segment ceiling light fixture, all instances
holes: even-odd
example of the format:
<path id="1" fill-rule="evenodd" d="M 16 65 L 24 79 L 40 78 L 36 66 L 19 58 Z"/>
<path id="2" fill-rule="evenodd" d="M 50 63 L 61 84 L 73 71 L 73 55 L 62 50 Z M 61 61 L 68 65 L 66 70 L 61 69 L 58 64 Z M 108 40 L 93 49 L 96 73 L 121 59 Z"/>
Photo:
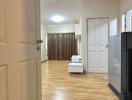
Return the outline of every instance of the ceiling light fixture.
<path id="1" fill-rule="evenodd" d="M 52 17 L 51 20 L 57 23 L 59 23 L 65 20 L 64 19 L 62 16 L 56 15 Z"/>

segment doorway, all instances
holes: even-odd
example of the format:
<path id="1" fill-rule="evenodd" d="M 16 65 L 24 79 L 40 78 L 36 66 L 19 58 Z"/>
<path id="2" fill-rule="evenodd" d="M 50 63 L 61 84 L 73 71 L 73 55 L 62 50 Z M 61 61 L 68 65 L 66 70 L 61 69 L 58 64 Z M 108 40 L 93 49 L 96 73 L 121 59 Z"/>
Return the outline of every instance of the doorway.
<path id="1" fill-rule="evenodd" d="M 81 48 L 81 35 L 84 33 L 81 33 L 81 24 L 82 24 L 80 19 L 81 15 L 77 13 L 81 10 L 78 9 L 79 5 L 77 4 L 81 4 L 80 0 L 60 0 L 62 1 L 54 0 L 45 0 L 45 2 L 40 4 L 48 4 L 42 9 L 47 11 L 42 11 L 42 13 L 45 12 L 45 16 L 43 16 L 41 25 L 42 29 L 42 33 L 44 37 L 44 41 L 42 49 L 42 52 L 44 52 L 45 51 L 48 55 L 48 56 L 44 53 L 42 53 L 42 56 L 47 56 L 42 58 L 45 60 L 42 60 L 41 70 L 42 74 L 41 73 L 42 81 L 42 99 L 45 100 L 76 100 L 80 99 L 89 100 L 94 99 L 94 100 L 110 98 L 113 100 L 116 98 L 110 91 L 107 86 L 108 81 L 107 80 L 107 74 L 100 74 L 95 75 L 91 74 L 87 75 L 78 73 L 72 74 L 68 72 L 68 67 L 69 61 L 63 60 L 64 61 L 57 60 L 51 59 L 53 60 L 48 60 L 49 53 L 48 51 L 49 51 L 47 47 L 45 46 L 50 43 L 47 42 L 51 39 L 48 39 L 48 35 L 52 34 L 57 35 L 54 37 L 58 38 L 58 33 L 61 33 L 61 37 L 65 37 L 64 34 L 73 33 L 75 33 L 74 39 L 76 38 L 78 44 L 77 45 L 77 53 L 80 54 L 80 49 L 87 49 L 87 44 L 86 47 Z M 105 19 L 100 19 L 96 26 L 97 27 L 102 26 L 100 30 L 98 28 L 95 30 L 99 31 L 103 31 L 102 27 L 106 24 L 107 18 Z M 57 48 L 54 46 L 60 44 L 52 38 L 52 46 L 51 53 L 56 54 L 53 52 L 56 52 L 55 48 Z M 102 56 L 101 61 L 106 60 L 104 56 L 107 51 L 106 51 L 98 46 L 97 50 L 104 50 L 97 55 Z M 101 43 L 103 43 L 103 49 L 104 47 L 108 45 L 106 43 L 104 46 L 104 40 L 98 45 L 102 45 Z M 100 34 L 101 37 L 100 40 L 105 38 L 106 37 L 102 38 L 103 37 L 106 32 L 104 32 L 104 34 Z M 103 66 L 99 69 L 99 67 L 97 71 L 99 71 L 101 69 L 100 73 L 101 73 L 102 69 L 101 68 L 103 67 L 107 67 L 108 66 Z M 66 48 L 65 42 L 63 46 Z M 106 69 L 104 68 L 103 71 L 106 71 L 107 68 Z M 96 89 L 101 88 L 101 91 Z M 104 96 L 105 92 L 108 95 Z M 75 65 L 79 65 L 76 62 Z M 94 59 L 92 58 L 92 59 L 94 63 Z M 97 62 L 97 58 L 96 60 L 95 64 Z M 102 89 L 107 91 L 102 91 Z M 57 54 L 60 50 L 56 50 L 58 51 Z M 94 39 L 94 37 L 90 39 Z M 62 39 L 63 41 L 64 43 L 64 39 Z M 78 17 L 80 18 L 75 18 Z"/>
<path id="2" fill-rule="evenodd" d="M 127 32 L 131 32 L 132 30 L 132 9 L 130 10 L 126 13 L 125 28 L 126 33 Z"/>
<path id="3" fill-rule="evenodd" d="M 109 18 L 91 18 L 93 19 L 88 19 L 88 36 L 87 34 L 88 38 L 88 42 L 87 40 L 88 44 L 88 72 L 95 73 L 108 73 L 108 45 L 109 29 Z"/>

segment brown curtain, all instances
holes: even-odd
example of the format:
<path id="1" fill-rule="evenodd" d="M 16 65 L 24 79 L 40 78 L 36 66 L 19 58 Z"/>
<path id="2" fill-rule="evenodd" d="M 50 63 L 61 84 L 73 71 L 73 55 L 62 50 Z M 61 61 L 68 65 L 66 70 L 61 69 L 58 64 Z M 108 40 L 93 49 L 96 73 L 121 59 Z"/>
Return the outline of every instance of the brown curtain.
<path id="1" fill-rule="evenodd" d="M 51 34 L 48 34 L 48 59 L 51 60 L 70 60 L 72 56 L 72 55 L 76 55 L 77 53 L 77 42 L 75 38 L 75 33 L 55 33 Z"/>

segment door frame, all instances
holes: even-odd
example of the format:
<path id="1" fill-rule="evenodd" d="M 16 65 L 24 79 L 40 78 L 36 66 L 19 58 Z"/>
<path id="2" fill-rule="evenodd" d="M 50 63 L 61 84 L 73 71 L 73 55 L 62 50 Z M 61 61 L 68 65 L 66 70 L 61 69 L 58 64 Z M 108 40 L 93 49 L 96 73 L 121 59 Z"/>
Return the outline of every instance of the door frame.
<path id="1" fill-rule="evenodd" d="M 37 100 L 42 100 L 42 88 L 41 73 L 41 48 L 40 50 L 41 46 L 41 43 L 38 43 L 39 40 L 41 40 L 41 16 L 40 9 L 41 11 L 40 6 L 40 0 L 35 0 L 35 26 L 36 30 L 35 28 L 36 36 L 36 43 L 37 49 L 36 47 L 36 55 L 37 53 L 36 57 L 37 55 L 36 60 L 36 73 L 37 73 L 36 77 L 36 81 L 37 83 L 36 82 L 37 92 Z M 38 47 L 40 49 L 37 50 Z"/>
<path id="2" fill-rule="evenodd" d="M 109 23 L 108 21 L 108 43 L 109 45 L 110 33 L 110 21 L 111 17 L 95 17 L 91 18 L 87 18 L 87 22 L 86 20 L 87 24 L 87 44 L 88 44 L 88 35 L 89 33 L 88 30 L 89 32 L 88 27 L 88 21 L 91 19 L 108 19 Z M 89 64 L 88 59 L 89 61 L 88 56 L 89 56 L 88 52 L 89 48 L 88 50 L 88 45 L 87 46 L 86 44 L 87 51 L 86 49 L 87 53 L 86 56 L 87 54 L 86 61 L 87 61 L 86 64 L 87 65 L 86 70 L 86 74 L 90 73 L 89 72 L 89 67 L 88 66 Z"/>
<path id="3" fill-rule="evenodd" d="M 131 10 L 132 12 L 132 8 L 131 8 L 127 11 L 126 11 L 124 15 L 125 15 L 125 24 L 124 29 L 126 30 L 124 30 L 126 33 L 127 29 L 127 15 Z M 131 22 L 132 20 L 132 15 L 131 17 Z M 132 23 L 131 24 L 132 26 Z"/>

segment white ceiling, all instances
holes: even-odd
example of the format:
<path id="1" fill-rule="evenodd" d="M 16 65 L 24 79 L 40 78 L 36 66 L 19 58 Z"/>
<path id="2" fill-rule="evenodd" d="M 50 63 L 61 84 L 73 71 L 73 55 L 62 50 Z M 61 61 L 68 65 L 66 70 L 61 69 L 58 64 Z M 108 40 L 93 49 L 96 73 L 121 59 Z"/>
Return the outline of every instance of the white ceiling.
<path id="1" fill-rule="evenodd" d="M 53 25 L 58 23 L 56 23 L 52 22 L 51 19 L 52 16 L 57 15 L 63 16 L 65 19 L 65 21 L 61 23 L 58 24 L 69 24 L 79 23 L 81 12 L 81 0 L 41 0 L 41 20 L 44 24 L 49 25 Z"/>

